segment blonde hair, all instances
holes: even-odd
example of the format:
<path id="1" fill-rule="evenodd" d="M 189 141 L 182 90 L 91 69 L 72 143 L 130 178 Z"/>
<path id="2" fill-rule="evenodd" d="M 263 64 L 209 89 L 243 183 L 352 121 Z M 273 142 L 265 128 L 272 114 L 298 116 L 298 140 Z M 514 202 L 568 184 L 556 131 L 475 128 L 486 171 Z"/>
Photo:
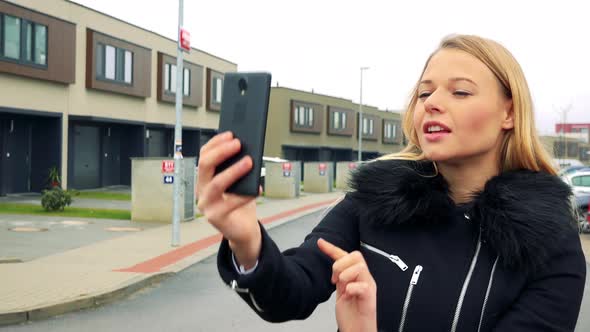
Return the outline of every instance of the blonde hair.
<path id="1" fill-rule="evenodd" d="M 519 169 L 527 169 L 535 171 L 542 171 L 555 175 L 556 171 L 552 164 L 550 156 L 541 143 L 536 131 L 534 120 L 532 98 L 523 72 L 519 64 L 510 52 L 500 44 L 491 40 L 471 35 L 453 35 L 443 39 L 436 51 L 431 54 L 426 62 L 420 76 L 422 77 L 431 58 L 439 51 L 445 49 L 453 49 L 465 52 L 475 57 L 485 64 L 492 72 L 500 84 L 506 97 L 512 99 L 514 122 L 514 128 L 505 132 L 502 142 L 500 160 L 500 170 L 505 171 Z M 407 146 L 400 152 L 383 156 L 379 160 L 395 159 L 414 160 L 426 160 L 420 148 L 417 135 L 413 123 L 413 112 L 418 99 L 419 79 L 413 90 L 411 98 L 404 116 L 402 125 L 404 134 L 409 140 Z"/>

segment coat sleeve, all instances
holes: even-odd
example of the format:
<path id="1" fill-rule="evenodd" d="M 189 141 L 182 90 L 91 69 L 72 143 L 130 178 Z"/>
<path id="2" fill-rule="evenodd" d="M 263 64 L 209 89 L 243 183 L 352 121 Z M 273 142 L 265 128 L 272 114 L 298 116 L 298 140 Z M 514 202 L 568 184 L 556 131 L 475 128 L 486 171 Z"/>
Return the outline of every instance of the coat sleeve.
<path id="1" fill-rule="evenodd" d="M 492 331 L 574 331 L 579 313 L 586 279 L 586 262 L 581 247 L 579 235 L 573 230 L 563 241 L 563 250 L 558 254 L 552 255 L 547 264 L 540 272 L 536 273 L 513 305 L 505 312 Z"/>
<path id="2" fill-rule="evenodd" d="M 237 292 L 260 317 L 271 322 L 280 322 L 296 319 L 305 319 L 314 311 L 318 304 L 327 301 L 335 288 L 331 282 L 332 264 L 331 259 L 322 253 L 317 246 L 317 241 L 320 237 L 349 252 L 358 249 L 359 245 L 358 222 L 352 201 L 347 195 L 326 214 L 322 220 L 305 239 L 299 247 L 286 250 L 282 253 L 262 226 L 262 246 L 257 268 L 252 273 L 244 275 L 238 274 L 232 262 L 232 254 L 227 240 L 223 239 L 218 253 L 217 262 L 219 273 L 224 282 Z"/>

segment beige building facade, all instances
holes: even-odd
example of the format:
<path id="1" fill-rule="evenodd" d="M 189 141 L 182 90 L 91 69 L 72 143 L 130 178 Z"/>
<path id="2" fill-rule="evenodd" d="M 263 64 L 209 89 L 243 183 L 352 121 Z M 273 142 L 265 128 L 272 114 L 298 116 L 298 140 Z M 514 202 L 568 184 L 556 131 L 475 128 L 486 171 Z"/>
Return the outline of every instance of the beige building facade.
<path id="1" fill-rule="evenodd" d="M 30 0 L 8 1 L 0 0 L 0 133 L 0 195 L 41 190 L 45 187 L 48 170 L 55 166 L 61 173 L 63 187 L 81 189 L 117 185 L 129 185 L 131 180 L 131 157 L 171 156 L 174 136 L 176 79 L 176 41 L 72 2 L 61 0 Z M 194 48 L 184 56 L 183 88 L 183 154 L 196 157 L 200 148 L 217 130 L 223 73 L 237 71 L 237 64 Z"/>
<path id="2" fill-rule="evenodd" d="M 309 161 L 354 161 L 358 160 L 359 105 L 346 99 L 282 87 L 273 87 L 271 91 L 264 152 L 266 156 L 279 157 L 290 160 Z M 361 144 L 362 160 L 375 158 L 381 155 L 401 151 L 404 141 L 401 126 L 401 117 L 399 112 L 383 111 L 371 106 L 363 105 L 363 136 Z"/>

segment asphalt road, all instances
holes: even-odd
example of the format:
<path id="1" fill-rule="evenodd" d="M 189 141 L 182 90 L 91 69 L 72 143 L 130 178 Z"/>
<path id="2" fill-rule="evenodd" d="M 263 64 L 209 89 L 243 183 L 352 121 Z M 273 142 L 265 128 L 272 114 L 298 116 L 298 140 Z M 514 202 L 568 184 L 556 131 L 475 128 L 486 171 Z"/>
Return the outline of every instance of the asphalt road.
<path id="1" fill-rule="evenodd" d="M 308 320 L 276 324 L 267 323 L 259 318 L 230 290 L 222 282 L 218 275 L 215 263 L 215 257 L 210 257 L 156 286 L 142 291 L 125 300 L 104 307 L 73 313 L 43 321 L 28 323 L 18 326 L 6 327 L 0 331 L 89 331 L 140 331 L 144 332 L 155 331 L 205 331 L 209 332 L 224 331 L 277 331 L 281 332 L 302 331 L 337 331 L 334 315 L 334 298 L 319 306 L 315 313 Z M 297 245 L 317 222 L 320 214 L 317 213 L 273 229 L 269 232 L 283 250 Z M 590 277 L 587 281 L 582 309 L 576 332 L 590 331 Z M 590 248 L 590 235 L 582 235 L 582 241 L 585 249 Z"/>
<path id="2" fill-rule="evenodd" d="M 152 288 L 145 289 L 125 300 L 99 308 L 73 313 L 50 319 L 6 328 L 0 331 L 64 331 L 85 331 L 89 332 L 108 331 L 139 331 L 143 332 L 156 331 L 205 331 L 209 332 L 248 331 L 267 332 L 336 331 L 336 326 L 333 299 L 319 306 L 308 320 L 276 324 L 267 323 L 258 317 L 237 295 L 223 284 L 217 272 L 215 255 L 187 269 L 175 276 Z M 316 213 L 272 229 L 269 233 L 282 249 L 299 245 L 307 233 L 317 224 L 320 213 Z"/>

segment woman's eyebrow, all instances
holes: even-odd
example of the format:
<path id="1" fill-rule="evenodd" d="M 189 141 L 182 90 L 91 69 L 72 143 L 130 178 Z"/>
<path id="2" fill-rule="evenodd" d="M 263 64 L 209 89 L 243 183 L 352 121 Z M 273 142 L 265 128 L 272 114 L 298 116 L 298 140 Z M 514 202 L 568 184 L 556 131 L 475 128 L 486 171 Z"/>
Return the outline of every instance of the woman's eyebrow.
<path id="1" fill-rule="evenodd" d="M 453 77 L 448 79 L 448 81 L 452 82 L 465 81 L 469 82 L 474 85 L 477 86 L 478 86 L 472 79 L 465 77 Z M 419 85 L 424 84 L 432 84 L 433 82 L 432 80 L 428 79 L 424 80 L 422 80 Z"/>

